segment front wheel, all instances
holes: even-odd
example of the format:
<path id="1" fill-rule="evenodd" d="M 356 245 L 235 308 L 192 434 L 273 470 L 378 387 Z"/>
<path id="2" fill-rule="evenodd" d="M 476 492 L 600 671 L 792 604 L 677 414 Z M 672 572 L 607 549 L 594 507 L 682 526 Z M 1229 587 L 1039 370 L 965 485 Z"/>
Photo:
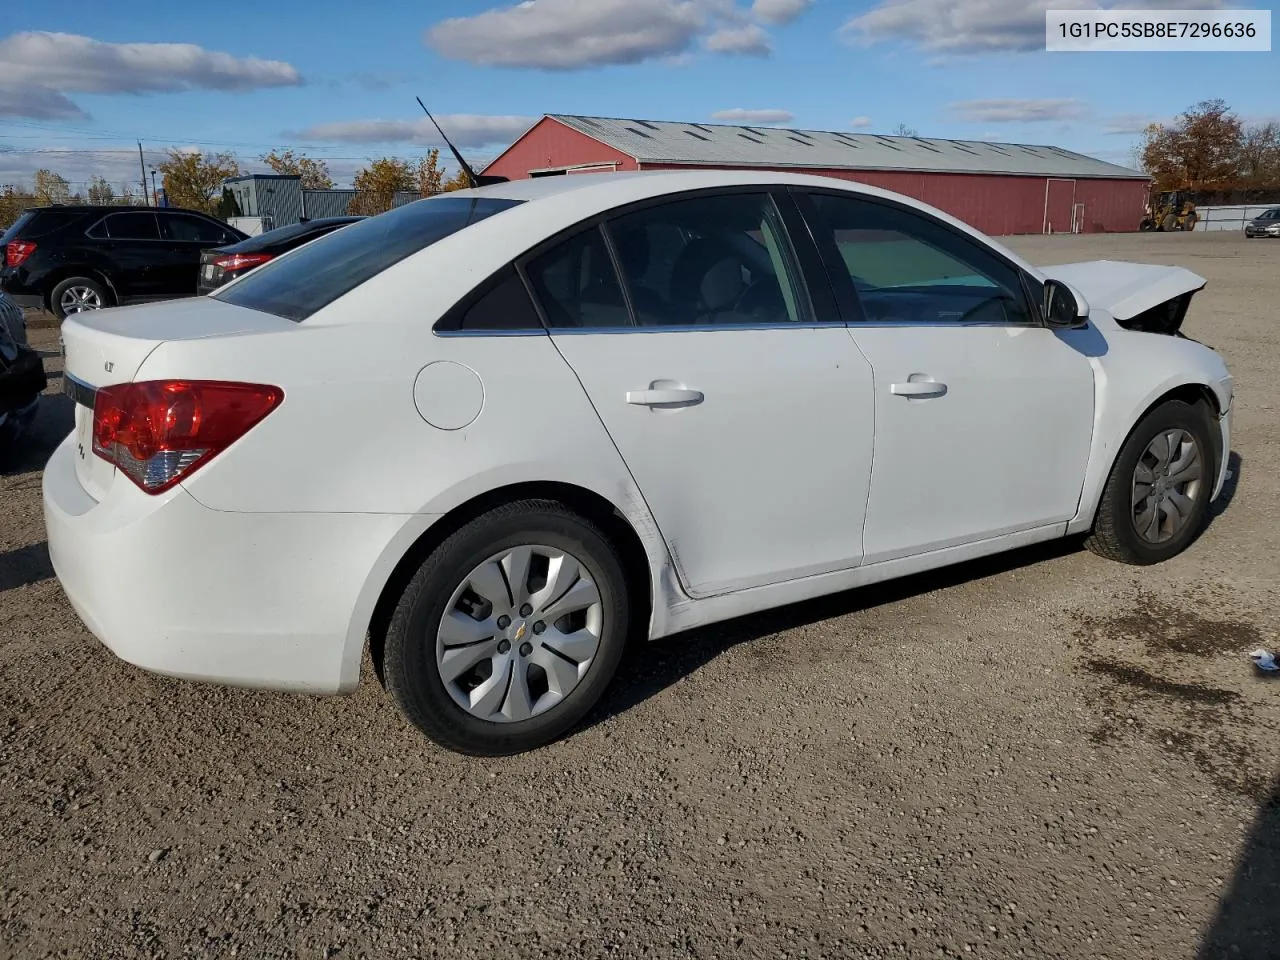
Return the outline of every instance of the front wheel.
<path id="1" fill-rule="evenodd" d="M 1137 425 L 1123 447 L 1109 475 L 1086 546 L 1096 554 L 1125 563 L 1143 565 L 1165 562 L 1183 551 L 1193 542 L 1204 525 L 1219 460 L 1212 438 L 1216 427 L 1205 405 L 1171 400 L 1154 409 Z"/>
<path id="2" fill-rule="evenodd" d="M 406 717 L 438 744 L 461 753 L 479 756 L 510 755 L 546 745 L 572 729 L 598 701 L 617 670 L 630 621 L 626 577 L 618 552 L 598 526 L 556 502 L 531 500 L 507 505 L 480 516 L 451 535 L 423 563 L 403 593 L 388 627 L 383 664 L 387 689 Z"/>

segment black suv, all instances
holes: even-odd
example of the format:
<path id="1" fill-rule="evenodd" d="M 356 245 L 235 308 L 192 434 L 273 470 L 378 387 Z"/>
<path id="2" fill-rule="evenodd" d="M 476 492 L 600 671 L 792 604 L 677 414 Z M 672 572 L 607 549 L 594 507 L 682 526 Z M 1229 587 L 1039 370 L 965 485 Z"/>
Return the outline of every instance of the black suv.
<path id="1" fill-rule="evenodd" d="M 57 205 L 26 210 L 0 239 L 4 259 L 0 271 L 0 288 L 21 306 L 42 307 L 63 320 L 68 314 L 121 304 L 190 296 L 195 293 L 202 250 L 247 239 L 247 235 L 214 218 L 189 209 L 128 206 Z"/>

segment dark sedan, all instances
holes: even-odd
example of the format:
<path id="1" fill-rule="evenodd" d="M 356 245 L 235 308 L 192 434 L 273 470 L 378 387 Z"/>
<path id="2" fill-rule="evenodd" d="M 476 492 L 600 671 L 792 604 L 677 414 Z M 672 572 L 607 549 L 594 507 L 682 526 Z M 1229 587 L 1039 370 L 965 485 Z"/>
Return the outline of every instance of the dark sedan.
<path id="1" fill-rule="evenodd" d="M 1280 237 L 1280 207 L 1274 207 L 1265 211 L 1245 225 L 1245 234 L 1246 238 L 1265 237 Z"/>
<path id="2" fill-rule="evenodd" d="M 201 296 L 209 293 L 273 258 L 340 228 L 363 219 L 357 215 L 314 219 L 275 229 L 236 243 L 202 251 L 197 291 Z"/>

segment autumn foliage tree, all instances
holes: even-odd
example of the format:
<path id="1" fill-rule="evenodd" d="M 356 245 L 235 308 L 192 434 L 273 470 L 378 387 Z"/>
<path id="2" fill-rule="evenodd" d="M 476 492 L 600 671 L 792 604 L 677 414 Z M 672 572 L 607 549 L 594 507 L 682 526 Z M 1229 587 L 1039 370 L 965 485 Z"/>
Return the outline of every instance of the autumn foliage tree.
<path id="1" fill-rule="evenodd" d="M 414 192 L 418 189 L 418 171 L 410 161 L 400 158 L 384 157 L 375 160 L 356 174 L 352 183 L 358 194 L 351 204 L 351 212 L 358 215 L 374 215 L 392 209 L 395 193 Z"/>
<path id="2" fill-rule="evenodd" d="M 353 184 L 358 193 L 351 206 L 352 214 L 373 215 L 391 209 L 396 193 L 413 193 L 422 198 L 469 187 L 466 177 L 461 171 L 446 179 L 444 167 L 440 164 L 440 150 L 434 148 L 416 161 L 392 157 L 379 158 L 357 173 Z"/>
<path id="3" fill-rule="evenodd" d="M 1150 124 L 1144 133 L 1140 161 L 1144 170 L 1153 176 L 1155 190 L 1221 191 L 1244 188 L 1280 186 L 1280 126 L 1274 123 L 1246 126 L 1223 100 L 1204 100 L 1183 112 L 1172 124 Z"/>
<path id="4" fill-rule="evenodd" d="M 214 154 L 182 151 L 169 149 L 165 160 L 157 165 L 157 170 L 163 174 L 163 185 L 168 200 L 176 206 L 186 207 L 212 213 L 216 205 L 214 197 L 221 197 L 223 181 L 240 174 L 240 166 L 234 154 L 223 152 Z"/>
<path id="5" fill-rule="evenodd" d="M 70 190 L 68 181 L 60 175 L 48 169 L 39 169 L 34 175 L 34 195 L 37 203 L 44 205 L 67 202 L 70 196 Z"/>
<path id="6" fill-rule="evenodd" d="M 300 176 L 302 188 L 309 190 L 332 189 L 335 185 L 326 163 L 289 149 L 277 149 L 260 157 L 276 174 Z"/>
<path id="7" fill-rule="evenodd" d="M 110 183 L 100 176 L 94 176 L 89 182 L 87 191 L 89 203 L 100 205 L 111 204 L 115 199 L 115 191 Z"/>

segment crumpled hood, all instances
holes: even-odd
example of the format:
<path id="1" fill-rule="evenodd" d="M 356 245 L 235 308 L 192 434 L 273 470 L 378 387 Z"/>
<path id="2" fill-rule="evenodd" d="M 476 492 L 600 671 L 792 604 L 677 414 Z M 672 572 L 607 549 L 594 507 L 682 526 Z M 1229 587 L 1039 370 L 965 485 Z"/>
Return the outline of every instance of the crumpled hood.
<path id="1" fill-rule="evenodd" d="M 1182 267 L 1103 260 L 1040 267 L 1040 271 L 1047 277 L 1061 280 L 1078 290 L 1091 307 L 1097 307 L 1107 311 L 1118 321 L 1127 320 L 1182 295 L 1200 290 L 1207 284 L 1204 278 Z"/>

